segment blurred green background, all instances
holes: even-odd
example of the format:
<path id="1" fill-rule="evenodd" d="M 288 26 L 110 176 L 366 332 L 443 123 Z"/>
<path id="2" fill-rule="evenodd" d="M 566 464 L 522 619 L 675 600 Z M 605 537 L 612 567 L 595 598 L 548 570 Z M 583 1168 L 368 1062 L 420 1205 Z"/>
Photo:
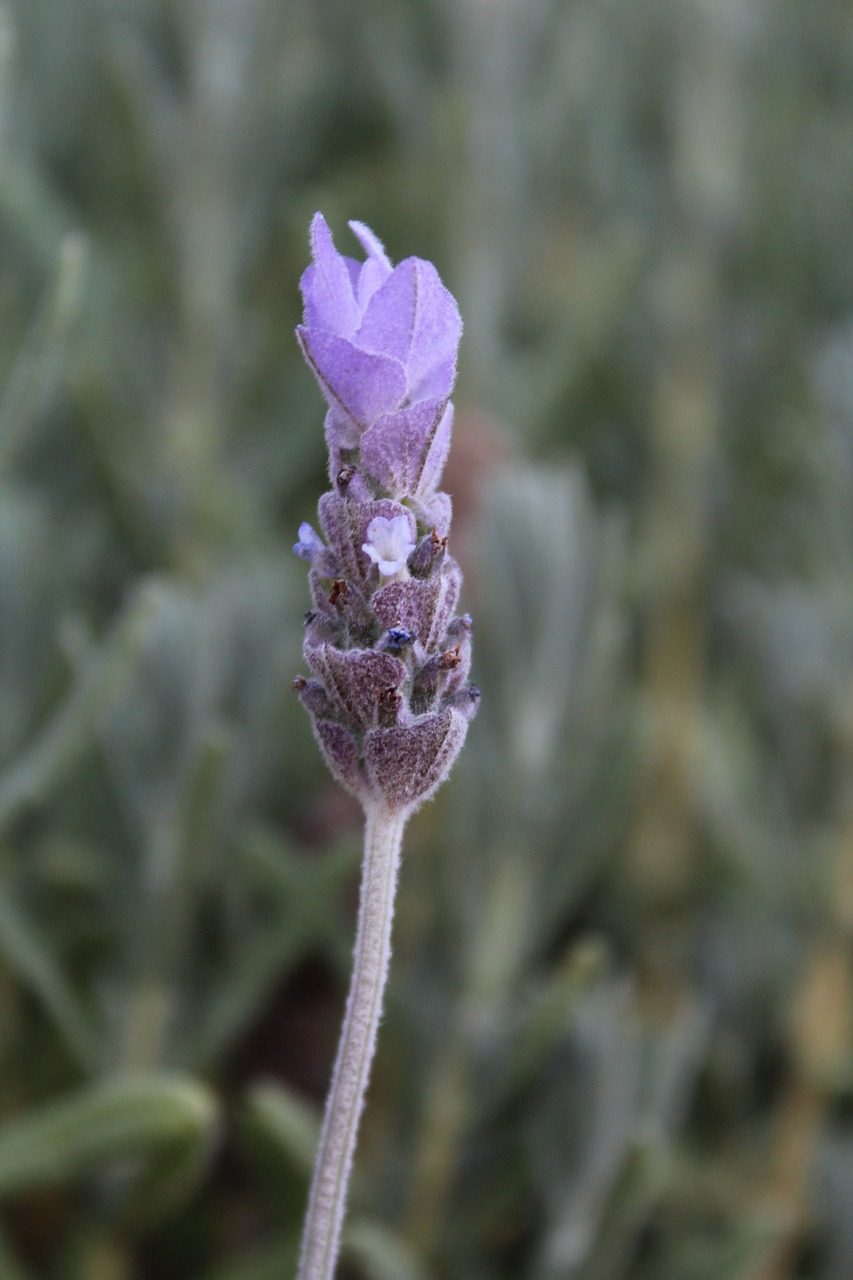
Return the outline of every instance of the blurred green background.
<path id="1" fill-rule="evenodd" d="M 357 808 L 327 777 L 289 683 L 299 668 L 306 573 L 289 548 L 325 485 L 322 401 L 293 341 L 310 216 L 321 208 L 349 253 L 348 217 L 371 224 L 392 255 L 433 259 L 465 317 L 454 446 L 447 473 L 483 704 L 453 778 L 408 829 L 387 1010 L 359 1149 L 341 1280 L 851 1280 L 853 1260 L 853 9 L 840 0 L 2 0 L 0 37 L 0 1280 L 283 1280 L 292 1274 L 316 1130 L 348 981 L 361 832 Z"/>

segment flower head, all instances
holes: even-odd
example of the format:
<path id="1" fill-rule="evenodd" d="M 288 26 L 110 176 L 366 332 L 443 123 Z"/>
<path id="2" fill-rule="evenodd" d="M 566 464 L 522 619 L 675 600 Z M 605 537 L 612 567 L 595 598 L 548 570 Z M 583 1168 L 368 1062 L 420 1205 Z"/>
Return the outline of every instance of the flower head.
<path id="1" fill-rule="evenodd" d="M 413 257 L 393 267 L 373 232 L 358 222 L 350 224 L 366 255 L 362 263 L 338 254 L 323 216 L 317 213 L 311 227 L 312 261 L 301 281 L 306 310 L 298 340 L 330 406 L 326 422 L 332 490 L 320 499 L 319 514 L 327 545 L 309 524 L 300 526 L 295 552 L 309 563 L 314 606 L 307 616 L 304 653 L 312 678 L 298 678 L 294 686 L 312 718 L 316 738 L 334 774 L 367 805 L 408 813 L 431 794 L 446 776 L 463 741 L 478 698 L 467 681 L 470 658 L 470 619 L 454 617 L 461 581 L 460 570 L 447 550 L 451 500 L 436 489 L 450 443 L 452 389 L 461 324 L 456 304 L 431 264 Z"/>
<path id="2" fill-rule="evenodd" d="M 373 563 L 377 564 L 382 575 L 391 576 L 399 572 L 405 565 L 409 556 L 414 549 L 415 543 L 411 536 L 409 520 L 404 516 L 397 516 L 390 519 L 378 516 L 371 521 L 367 528 L 367 541 L 361 547 Z"/>

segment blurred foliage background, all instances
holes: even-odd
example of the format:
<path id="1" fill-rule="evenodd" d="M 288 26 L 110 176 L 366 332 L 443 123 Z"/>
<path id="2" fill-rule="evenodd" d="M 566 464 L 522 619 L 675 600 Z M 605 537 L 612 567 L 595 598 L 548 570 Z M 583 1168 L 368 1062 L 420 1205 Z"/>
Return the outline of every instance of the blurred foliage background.
<path id="1" fill-rule="evenodd" d="M 322 402 L 293 340 L 310 215 L 322 208 L 344 249 L 350 216 L 371 224 L 393 255 L 431 257 L 458 298 L 466 321 L 449 487 L 484 703 L 452 780 L 408 830 L 389 999 L 362 1137 L 341 1277 L 360 1280 L 850 1280 L 853 1253 L 853 12 L 843 0 L 1 0 L 0 34 L 0 1280 L 282 1280 L 292 1273 L 316 1130 L 348 978 L 361 833 L 358 811 L 327 777 L 288 683 L 298 669 L 306 574 L 289 547 L 325 485 Z"/>

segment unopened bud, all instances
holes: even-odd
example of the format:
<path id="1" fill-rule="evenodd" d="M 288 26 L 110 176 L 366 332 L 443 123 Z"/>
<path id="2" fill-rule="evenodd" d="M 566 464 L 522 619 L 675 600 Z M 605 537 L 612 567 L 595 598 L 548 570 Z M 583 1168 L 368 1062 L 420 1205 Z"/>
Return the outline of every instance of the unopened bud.
<path id="1" fill-rule="evenodd" d="M 321 716 L 328 716 L 331 712 L 332 708 L 325 690 L 318 680 L 297 676 L 291 686 L 298 694 L 303 704 L 312 715 Z"/>

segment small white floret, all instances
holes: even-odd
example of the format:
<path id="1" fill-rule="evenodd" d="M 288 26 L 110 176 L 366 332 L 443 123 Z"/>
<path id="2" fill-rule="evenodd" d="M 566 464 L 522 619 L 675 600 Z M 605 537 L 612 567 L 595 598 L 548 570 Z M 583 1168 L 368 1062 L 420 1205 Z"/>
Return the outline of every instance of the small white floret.
<path id="1" fill-rule="evenodd" d="M 400 571 L 405 565 L 415 545 L 411 535 L 411 528 L 409 520 L 404 514 L 390 518 L 378 516 L 374 518 L 367 527 L 366 533 L 368 541 L 362 545 L 362 550 L 379 568 L 381 575 L 392 576 Z"/>

